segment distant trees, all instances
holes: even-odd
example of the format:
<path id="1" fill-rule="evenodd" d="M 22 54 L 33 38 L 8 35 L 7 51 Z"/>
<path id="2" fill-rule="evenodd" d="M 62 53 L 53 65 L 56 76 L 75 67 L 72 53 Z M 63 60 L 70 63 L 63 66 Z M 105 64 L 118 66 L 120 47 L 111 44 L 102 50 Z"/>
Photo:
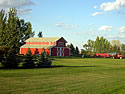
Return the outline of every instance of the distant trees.
<path id="1" fill-rule="evenodd" d="M 76 45 L 76 49 L 72 43 L 66 46 L 70 48 L 70 55 L 79 55 L 79 50 L 77 46 Z"/>
<path id="2" fill-rule="evenodd" d="M 121 44 L 121 54 L 125 56 L 125 44 Z"/>
<path id="3" fill-rule="evenodd" d="M 103 37 L 99 38 L 98 35 L 95 41 L 89 39 L 87 43 L 88 44 L 84 44 L 83 47 L 84 48 L 89 52 L 93 52 L 100 53 L 109 52 L 109 49 L 111 45 L 109 41 Z"/>
<path id="4" fill-rule="evenodd" d="M 102 36 L 103 37 L 98 37 L 98 35 L 95 41 L 89 39 L 86 44 L 83 45 L 84 50 L 85 48 L 84 53 L 88 53 L 92 54 L 97 53 L 106 53 L 115 52 L 119 52 L 120 54 L 121 50 L 122 52 L 124 48 L 124 44 L 121 44 L 119 40 L 112 40 L 112 42 L 109 41 Z"/>

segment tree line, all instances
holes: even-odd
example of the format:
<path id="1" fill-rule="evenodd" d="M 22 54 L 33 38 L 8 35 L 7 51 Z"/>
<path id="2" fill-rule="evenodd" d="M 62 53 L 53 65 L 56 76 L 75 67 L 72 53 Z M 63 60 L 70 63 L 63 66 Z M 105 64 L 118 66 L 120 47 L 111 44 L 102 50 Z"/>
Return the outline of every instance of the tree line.
<path id="1" fill-rule="evenodd" d="M 27 55 L 21 56 L 16 54 L 14 50 L 14 49 L 9 50 L 8 48 L 4 47 L 5 48 L 1 50 L 0 48 L 0 61 L 3 69 L 4 68 L 10 69 L 25 68 L 38 68 L 47 67 L 51 67 L 51 62 L 52 64 L 51 60 L 49 60 L 46 53 L 44 49 L 43 48 L 43 52 L 39 55 L 36 56 L 32 55 L 30 48 L 28 50 L 26 54 Z M 1 53 L 2 52 L 4 53 Z"/>
<path id="2" fill-rule="evenodd" d="M 74 47 L 74 45 L 72 43 L 66 46 L 69 47 L 70 51 L 70 55 L 73 56 L 79 56 L 80 52 L 78 46 Z"/>
<path id="3" fill-rule="evenodd" d="M 100 37 L 98 35 L 95 41 L 93 40 L 91 40 L 89 39 L 86 44 L 83 45 L 84 50 L 83 48 L 81 51 L 82 53 L 89 54 L 89 55 L 97 53 L 110 53 L 114 52 L 121 53 L 123 55 L 125 55 L 125 44 L 123 44 L 118 40 L 112 40 L 111 42 L 103 37 L 104 36 Z"/>

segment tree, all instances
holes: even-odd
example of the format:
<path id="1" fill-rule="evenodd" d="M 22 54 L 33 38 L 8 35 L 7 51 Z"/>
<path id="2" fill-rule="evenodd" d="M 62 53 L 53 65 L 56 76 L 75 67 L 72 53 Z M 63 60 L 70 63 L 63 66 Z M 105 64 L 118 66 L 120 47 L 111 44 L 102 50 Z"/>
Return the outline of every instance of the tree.
<path id="1" fill-rule="evenodd" d="M 85 47 L 85 50 L 89 51 L 88 50 L 88 46 L 89 48 L 88 44 L 84 44 L 83 47 L 84 49 Z"/>
<path id="2" fill-rule="evenodd" d="M 49 60 L 48 59 L 45 49 L 44 48 L 41 54 L 38 58 L 37 68 L 38 67 L 51 67 L 51 63 L 53 63 Z"/>
<path id="3" fill-rule="evenodd" d="M 66 46 L 70 48 L 70 53 L 71 55 L 75 55 L 75 49 L 72 43 L 69 45 Z"/>
<path id="4" fill-rule="evenodd" d="M 9 48 L 5 46 L 0 46 L 0 62 L 4 63 L 5 62 L 5 58 L 6 58 L 9 51 Z"/>
<path id="5" fill-rule="evenodd" d="M 103 53 L 105 52 L 105 40 L 107 40 L 103 38 L 105 37 L 101 37 L 100 40 L 100 52 Z"/>
<path id="6" fill-rule="evenodd" d="M 42 32 L 39 32 L 38 35 L 39 38 L 42 38 L 43 36 Z"/>
<path id="7" fill-rule="evenodd" d="M 76 45 L 75 55 L 79 55 L 79 50 L 77 46 Z"/>
<path id="8" fill-rule="evenodd" d="M 6 44 L 5 39 L 6 41 L 6 28 L 7 16 L 6 17 L 5 12 L 6 11 L 2 10 L 0 12 L 0 46 L 4 46 L 3 45 L 5 46 Z"/>
<path id="9" fill-rule="evenodd" d="M 112 46 L 113 47 L 109 41 L 102 36 L 103 37 L 98 37 L 98 35 L 95 41 L 89 39 L 87 42 L 87 44 L 84 44 L 83 47 L 85 48 L 86 52 L 91 53 L 89 54 L 101 53 L 105 53 L 112 52 L 112 48 L 113 50 Z M 119 49 L 117 46 L 117 51 L 119 51 Z"/>
<path id="10" fill-rule="evenodd" d="M 111 52 L 112 47 L 110 42 L 107 40 L 105 40 L 105 52 Z"/>
<path id="11" fill-rule="evenodd" d="M 125 51 L 125 44 L 122 44 L 121 46 L 121 50 L 124 51 Z"/>
<path id="12" fill-rule="evenodd" d="M 81 50 L 80 54 L 83 55 L 85 51 L 86 50 L 82 49 Z"/>
<path id="13" fill-rule="evenodd" d="M 18 53 L 19 48 L 23 43 L 24 45 L 24 41 L 29 38 L 33 36 L 34 33 L 32 31 L 32 27 L 30 23 L 31 22 L 26 22 L 22 19 L 19 19 L 18 15 L 17 17 L 17 10 L 14 8 L 12 8 L 8 13 L 8 15 L 4 13 L 6 12 L 3 10 L 0 11 L 0 46 L 7 46 L 11 48 L 12 49 L 16 49 Z"/>
<path id="14" fill-rule="evenodd" d="M 125 56 L 125 44 L 122 44 L 121 49 L 121 54 Z"/>
<path id="15" fill-rule="evenodd" d="M 87 42 L 88 44 L 88 51 L 91 52 L 94 50 L 94 41 L 89 39 Z"/>
<path id="16" fill-rule="evenodd" d="M 112 40 L 111 44 L 112 44 L 113 47 L 115 45 L 120 47 L 121 45 L 121 44 L 120 40 Z"/>
<path id="17" fill-rule="evenodd" d="M 97 36 L 94 47 L 95 47 L 96 54 L 97 53 L 101 52 L 100 51 L 100 38 Z"/>
<path id="18" fill-rule="evenodd" d="M 30 48 L 29 47 L 27 53 L 24 57 L 24 61 L 23 66 L 25 68 L 34 68 L 35 66 L 32 53 L 31 52 Z"/>
<path id="19" fill-rule="evenodd" d="M 89 54 L 96 53 L 113 53 L 111 52 L 123 53 L 119 51 L 122 51 L 122 47 L 124 50 L 124 45 L 121 45 L 120 41 L 118 40 L 112 40 L 112 42 L 109 41 L 102 36 L 103 37 L 98 37 L 98 35 L 95 41 L 93 41 L 89 39 L 86 45 L 85 43 L 83 46 L 85 48 L 86 52 L 91 53 Z"/>
<path id="20" fill-rule="evenodd" d="M 2 62 L 3 67 L 6 68 L 12 68 L 13 69 L 18 68 L 18 65 L 20 61 L 18 58 L 18 55 L 17 57 L 16 53 L 14 49 L 11 49 L 9 50 L 4 62 Z"/>

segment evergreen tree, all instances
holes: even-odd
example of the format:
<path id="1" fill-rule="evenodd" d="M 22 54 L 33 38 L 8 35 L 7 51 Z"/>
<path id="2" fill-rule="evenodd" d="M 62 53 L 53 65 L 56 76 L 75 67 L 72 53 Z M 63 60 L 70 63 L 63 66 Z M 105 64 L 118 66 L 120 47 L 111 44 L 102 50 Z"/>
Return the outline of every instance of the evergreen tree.
<path id="1" fill-rule="evenodd" d="M 77 46 L 76 45 L 75 55 L 79 55 L 79 50 Z"/>
<path id="2" fill-rule="evenodd" d="M 18 15 L 17 17 L 17 13 L 16 9 L 12 8 L 8 13 L 8 15 L 4 13 L 6 12 L 3 10 L 0 11 L 0 46 L 7 46 L 13 49 L 16 49 L 18 53 L 19 48 L 23 43 L 24 45 L 24 41 L 29 38 L 33 35 L 31 23 L 30 25 L 30 22 L 26 22 L 22 19 L 19 19 Z"/>
<path id="3" fill-rule="evenodd" d="M 4 62 L 2 62 L 3 67 L 6 68 L 14 68 L 12 69 L 17 68 L 18 68 L 18 65 L 20 61 L 18 58 L 18 55 L 17 57 L 16 53 L 14 49 L 10 49 L 6 57 Z"/>
<path id="4" fill-rule="evenodd" d="M 37 67 L 51 67 L 51 63 L 53 63 L 49 60 L 48 59 L 45 49 L 43 49 L 43 51 L 39 57 L 38 56 L 38 60 Z"/>
<path id="5" fill-rule="evenodd" d="M 5 12 L 6 11 L 2 10 L 0 12 L 0 46 L 3 46 L 4 45 L 5 47 L 6 43 L 5 41 L 7 36 L 6 35 L 6 27 L 7 15 L 6 17 Z"/>
<path id="6" fill-rule="evenodd" d="M 35 66 L 32 53 L 31 52 L 30 48 L 29 48 L 26 55 L 24 57 L 24 62 L 23 67 L 26 68 L 34 68 Z"/>
<path id="7" fill-rule="evenodd" d="M 71 55 L 75 55 L 75 49 L 72 43 L 71 43 L 69 47 L 70 49 L 70 53 Z"/>
<path id="8" fill-rule="evenodd" d="M 5 57 L 6 59 L 9 49 L 9 48 L 5 46 L 0 46 L 0 62 L 4 63 L 5 61 Z"/>
<path id="9" fill-rule="evenodd" d="M 42 32 L 39 32 L 38 35 L 39 38 L 42 38 L 43 36 Z"/>

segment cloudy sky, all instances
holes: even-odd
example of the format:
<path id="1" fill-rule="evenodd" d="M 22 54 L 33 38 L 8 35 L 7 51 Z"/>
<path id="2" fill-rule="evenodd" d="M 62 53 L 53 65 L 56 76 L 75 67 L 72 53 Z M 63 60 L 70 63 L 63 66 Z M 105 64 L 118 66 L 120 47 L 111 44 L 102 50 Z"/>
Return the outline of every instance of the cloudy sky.
<path id="1" fill-rule="evenodd" d="M 32 24 L 33 30 L 34 30 L 36 34 L 36 38 L 39 31 L 43 31 L 43 36 L 46 37 L 56 37 L 61 36 L 65 38 L 68 42 L 68 43 L 72 43 L 76 46 L 79 46 L 79 48 L 82 48 L 83 44 L 87 42 L 88 38 L 89 39 L 95 40 L 97 36 L 103 36 L 109 40 L 118 39 L 125 44 L 125 0 L 0 0 L 0 9 L 4 9 L 7 11 L 12 7 L 16 7 L 18 11 L 18 16 L 19 14 L 20 18 L 24 18 L 26 21 L 30 21 Z"/>

